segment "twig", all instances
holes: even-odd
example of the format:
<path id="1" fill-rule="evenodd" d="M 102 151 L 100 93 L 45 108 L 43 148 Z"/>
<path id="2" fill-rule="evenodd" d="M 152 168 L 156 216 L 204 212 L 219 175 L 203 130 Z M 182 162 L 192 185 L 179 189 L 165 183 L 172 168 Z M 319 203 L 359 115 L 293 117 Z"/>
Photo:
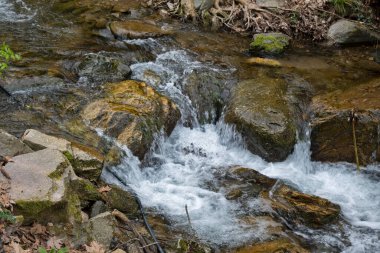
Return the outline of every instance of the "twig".
<path id="1" fill-rule="evenodd" d="M 354 149 L 356 164 L 357 170 L 360 171 L 360 164 L 359 160 L 358 151 L 356 135 L 355 126 L 355 122 L 357 121 L 357 117 L 354 109 L 352 109 L 351 114 L 351 118 L 350 116 L 352 127 L 352 131 L 353 139 Z"/>
<path id="2" fill-rule="evenodd" d="M 190 229 L 192 230 L 192 226 L 189 214 L 187 205 L 186 203 L 185 208 L 187 217 Z"/>

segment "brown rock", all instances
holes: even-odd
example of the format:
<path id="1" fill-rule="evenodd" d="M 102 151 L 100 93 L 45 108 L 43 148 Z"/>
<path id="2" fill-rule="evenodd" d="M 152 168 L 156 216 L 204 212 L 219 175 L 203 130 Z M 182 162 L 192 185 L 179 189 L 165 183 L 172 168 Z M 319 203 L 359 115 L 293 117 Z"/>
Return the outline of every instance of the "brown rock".
<path id="1" fill-rule="evenodd" d="M 308 253 L 311 252 L 307 250 L 302 247 L 295 242 L 290 241 L 288 238 L 281 238 L 272 241 L 255 244 L 255 245 L 242 248 L 236 251 L 236 253 Z"/>
<path id="2" fill-rule="evenodd" d="M 125 39 L 142 39 L 149 38 L 160 37 L 171 34 L 171 32 L 163 30 L 159 27 L 155 25 L 141 21 L 135 20 L 128 20 L 126 21 L 115 21 L 110 24 L 110 28 L 112 33 L 117 37 Z"/>
<path id="3" fill-rule="evenodd" d="M 355 159 L 353 140 L 352 123 L 348 121 L 351 114 L 352 109 L 356 109 L 357 119 L 355 126 L 357 145 L 359 153 L 360 164 L 365 165 L 376 161 L 380 161 L 380 138 L 379 134 L 380 114 L 380 79 L 374 79 L 373 81 L 342 91 L 338 91 L 323 95 L 313 98 L 311 107 L 314 115 L 311 122 L 312 123 L 311 142 L 312 159 L 320 161 L 333 162 L 344 161 L 354 163 Z"/>
<path id="4" fill-rule="evenodd" d="M 158 133 L 163 129 L 168 136 L 174 128 L 180 116 L 179 110 L 175 104 L 166 97 L 158 93 L 154 89 L 142 82 L 131 80 L 123 82 L 108 84 L 105 89 L 106 94 L 105 98 L 94 102 L 88 105 L 82 113 L 82 118 L 89 122 L 90 126 L 104 130 L 105 134 L 117 139 L 120 143 L 128 146 L 134 154 L 140 158 L 144 157 L 154 139 L 154 135 Z"/>

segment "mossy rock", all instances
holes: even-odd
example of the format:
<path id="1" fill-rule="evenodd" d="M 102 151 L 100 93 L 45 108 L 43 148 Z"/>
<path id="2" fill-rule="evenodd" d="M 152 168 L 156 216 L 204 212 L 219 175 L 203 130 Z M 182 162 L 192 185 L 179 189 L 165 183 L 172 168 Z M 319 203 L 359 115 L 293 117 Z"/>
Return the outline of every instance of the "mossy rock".
<path id="1" fill-rule="evenodd" d="M 253 53 L 264 54 L 279 54 L 283 53 L 288 46 L 290 41 L 290 37 L 284 34 L 280 33 L 263 33 L 259 34 L 255 34 L 253 40 L 250 45 L 250 49 Z"/>
<path id="2" fill-rule="evenodd" d="M 94 202 L 101 199 L 101 198 L 100 194 L 95 186 L 89 180 L 85 179 L 77 178 L 79 179 L 72 180 L 70 183 L 70 191 L 78 196 L 82 203 L 83 202 Z"/>
<path id="3" fill-rule="evenodd" d="M 139 207 L 135 196 L 129 192 L 126 191 L 117 186 L 113 185 L 111 185 L 111 190 L 105 193 L 103 193 L 103 199 L 111 209 L 116 209 L 126 214 L 126 215 L 134 217 L 139 215 Z"/>

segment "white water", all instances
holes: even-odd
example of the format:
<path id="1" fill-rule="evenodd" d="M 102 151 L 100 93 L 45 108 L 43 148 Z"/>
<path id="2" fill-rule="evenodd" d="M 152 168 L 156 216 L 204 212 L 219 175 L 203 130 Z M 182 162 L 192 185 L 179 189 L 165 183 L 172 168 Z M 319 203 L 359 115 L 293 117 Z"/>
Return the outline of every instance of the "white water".
<path id="1" fill-rule="evenodd" d="M 31 20 L 34 16 L 35 12 L 30 9 L 22 0 L 10 1 L 12 0 L 0 0 L 0 22 L 22 22 Z"/>
<path id="2" fill-rule="evenodd" d="M 304 192 L 324 197 L 341 206 L 343 215 L 350 224 L 344 226 L 346 236 L 321 231 L 303 231 L 303 235 L 327 245 L 338 247 L 345 252 L 376 252 L 380 247 L 380 182 L 373 180 L 364 173 L 357 173 L 353 165 L 342 163 L 334 164 L 311 162 L 308 142 L 297 143 L 293 154 L 286 161 L 279 163 L 268 163 L 246 150 L 240 136 L 230 127 L 221 122 L 216 125 L 197 126 L 191 129 L 179 124 L 169 138 L 158 137 L 151 156 L 152 164 L 142 169 L 137 159 L 125 148 L 128 153 L 123 164 L 113 171 L 138 194 L 145 206 L 156 208 L 169 217 L 179 226 L 186 226 L 185 205 L 188 206 L 193 226 L 201 238 L 219 245 L 235 246 L 252 239 L 266 239 L 265 229 L 268 224 L 262 223 L 250 227 L 239 222 L 237 217 L 241 212 L 238 204 L 226 200 L 222 193 L 210 190 L 210 185 L 216 177 L 230 166 L 239 165 L 255 169 L 270 177 L 282 179 L 294 185 Z M 183 113 L 194 118 L 196 114 L 191 106 L 191 102 L 181 91 L 186 75 L 195 68 L 206 66 L 195 61 L 184 51 L 168 51 L 158 56 L 156 62 L 141 63 L 132 66 L 134 78 L 144 80 L 168 95 L 179 104 Z M 256 210 L 269 209 L 258 200 L 251 203 L 251 207 Z M 110 182 L 120 183 L 109 171 L 104 171 L 103 177 Z M 148 70 L 158 74 L 159 79 L 144 74 Z M 380 170 L 379 165 L 364 169 Z M 345 243 L 343 237 L 347 237 L 350 243 Z"/>

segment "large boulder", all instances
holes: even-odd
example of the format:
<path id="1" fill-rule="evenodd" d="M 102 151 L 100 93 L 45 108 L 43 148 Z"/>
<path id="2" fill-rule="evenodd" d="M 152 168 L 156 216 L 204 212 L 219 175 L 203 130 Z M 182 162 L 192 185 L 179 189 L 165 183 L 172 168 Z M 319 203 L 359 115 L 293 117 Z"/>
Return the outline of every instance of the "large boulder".
<path id="1" fill-rule="evenodd" d="M 238 131 L 240 131 L 245 139 L 249 150 L 269 161 L 280 161 L 285 159 L 291 153 L 296 142 L 296 124 L 292 114 L 291 110 L 285 97 L 286 93 L 286 84 L 283 79 L 266 78 L 264 79 L 254 79 L 243 81 L 236 86 L 233 93 L 225 115 L 225 122 L 236 125 Z"/>
<path id="2" fill-rule="evenodd" d="M 231 192 L 240 192 L 229 199 L 248 203 L 250 198 L 259 198 L 268 203 L 275 212 L 276 217 L 278 215 L 286 220 L 289 224 L 302 225 L 318 228 L 338 221 L 340 210 L 339 206 L 325 199 L 300 192 L 293 188 L 275 179 L 270 178 L 252 169 L 240 167 L 233 167 L 228 170 L 223 184 L 226 197 L 231 196 Z"/>
<path id="3" fill-rule="evenodd" d="M 142 39 L 160 37 L 171 34 L 171 32 L 164 30 L 157 26 L 143 21 L 135 20 L 128 20 L 126 21 L 115 21 L 110 24 L 110 29 L 113 34 L 118 38 L 127 39 Z"/>
<path id="4" fill-rule="evenodd" d="M 169 99 L 142 82 L 131 80 L 122 82 L 109 84 L 105 85 L 105 98 L 96 101 L 90 104 L 83 110 L 82 115 L 83 119 L 88 122 L 91 127 L 103 130 L 105 134 L 116 139 L 120 144 L 127 145 L 134 155 L 143 158 L 145 154 L 149 149 L 155 135 L 160 133 L 161 129 L 169 136 L 180 117 L 180 112 L 176 105 Z"/>
<path id="5" fill-rule="evenodd" d="M 208 69 L 194 69 L 187 77 L 184 82 L 185 84 L 183 90 L 185 94 L 189 97 L 192 102 L 193 107 L 197 110 L 200 123 L 211 123 L 215 122 L 220 118 L 222 111 L 230 96 L 232 88 L 236 83 L 232 80 L 230 72 L 216 71 L 212 71 Z"/>
<path id="6" fill-rule="evenodd" d="M 79 200 L 73 196 L 65 196 L 68 189 L 68 182 L 76 177 L 69 162 L 60 151 L 51 149 L 45 149 L 43 150 L 14 157 L 14 162 L 7 164 L 4 168 L 11 178 L 10 182 L 11 184 L 10 197 L 15 202 L 14 211 L 16 215 L 23 215 L 25 224 L 37 221 L 42 223 L 53 222 L 74 222 L 80 220 L 80 205 Z"/>
<path id="7" fill-rule="evenodd" d="M 0 130 L 0 156 L 12 156 L 19 155 L 32 152 L 33 150 L 28 146 L 20 140 L 18 139 L 14 136 L 1 129 Z"/>
<path id="8" fill-rule="evenodd" d="M 367 83 L 353 87 L 343 91 L 338 91 L 314 97 L 312 103 L 311 107 L 313 114 L 311 122 L 312 131 L 311 134 L 311 143 L 312 159 L 327 162 L 333 162 L 344 161 L 354 163 L 355 158 L 352 123 L 349 120 L 352 110 L 355 109 L 357 118 L 355 125 L 355 130 L 360 164 L 365 165 L 376 161 L 380 161 L 380 138 L 378 129 L 380 125 L 380 79 L 375 79 Z"/>
<path id="9" fill-rule="evenodd" d="M 380 33 L 372 31 L 364 25 L 357 22 L 346 20 L 340 20 L 333 24 L 332 24 L 328 31 L 328 37 L 333 43 L 340 44 L 347 44 L 368 43 L 374 43 L 380 39 Z"/>

